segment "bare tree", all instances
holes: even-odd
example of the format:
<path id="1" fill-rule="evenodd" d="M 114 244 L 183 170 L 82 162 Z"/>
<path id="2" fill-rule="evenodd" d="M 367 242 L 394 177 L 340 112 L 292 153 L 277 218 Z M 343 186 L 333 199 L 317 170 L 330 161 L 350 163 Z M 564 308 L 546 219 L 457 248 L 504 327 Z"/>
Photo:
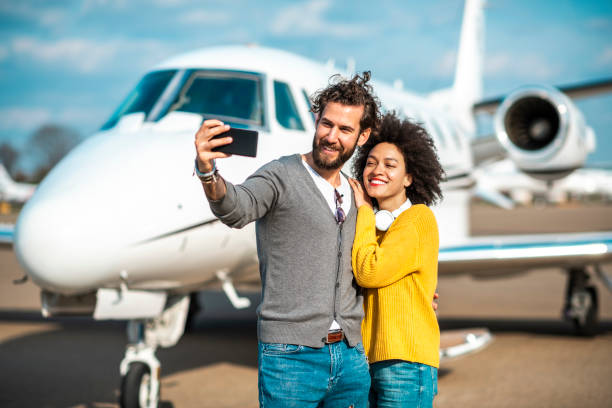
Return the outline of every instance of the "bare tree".
<path id="1" fill-rule="evenodd" d="M 13 177 L 14 177 L 16 169 L 16 164 L 19 158 L 19 152 L 14 148 L 12 144 L 5 142 L 0 145 L 0 161 L 4 166 L 7 172 Z"/>
<path id="2" fill-rule="evenodd" d="M 80 135 L 73 129 L 59 125 L 53 124 L 47 124 L 42 126 L 32 134 L 27 145 L 28 153 L 32 154 L 34 160 L 37 164 L 34 171 L 33 180 L 39 181 L 73 148 L 78 144 L 81 139 Z"/>

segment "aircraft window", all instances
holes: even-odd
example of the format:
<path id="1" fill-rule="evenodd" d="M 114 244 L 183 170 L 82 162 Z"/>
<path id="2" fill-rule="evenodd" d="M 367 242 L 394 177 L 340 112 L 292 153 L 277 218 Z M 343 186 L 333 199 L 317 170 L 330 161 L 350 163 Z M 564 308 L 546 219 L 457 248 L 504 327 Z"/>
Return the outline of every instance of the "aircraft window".
<path id="1" fill-rule="evenodd" d="M 440 141 L 439 132 L 432 124 L 430 118 L 421 112 L 414 112 L 413 115 L 414 119 L 424 128 L 434 141 L 436 148 L 440 149 L 443 148 Z"/>
<path id="2" fill-rule="evenodd" d="M 206 118 L 217 118 L 231 124 L 263 126 L 263 109 L 260 79 L 254 75 L 238 73 L 212 72 L 197 72 L 188 80 L 172 105 L 169 111 L 180 111 L 200 114 Z"/>
<path id="3" fill-rule="evenodd" d="M 304 130 L 303 124 L 299 116 L 296 105 L 288 85 L 284 82 L 274 81 L 274 87 L 276 111 L 276 118 L 280 125 L 289 129 L 300 130 Z"/>
<path id="4" fill-rule="evenodd" d="M 442 133 L 442 138 L 445 139 L 445 144 L 452 147 L 457 149 L 460 148 L 460 142 L 456 133 L 456 131 L 452 123 L 450 122 L 448 117 L 440 116 L 437 123 Z"/>
<path id="5" fill-rule="evenodd" d="M 451 124 L 450 126 L 451 128 L 451 132 L 456 145 L 459 149 L 461 146 L 461 137 L 459 134 L 459 132 L 456 127 L 455 124 Z"/>
<path id="6" fill-rule="evenodd" d="M 101 130 L 107 130 L 115 126 L 121 117 L 128 114 L 138 112 L 142 112 L 147 116 L 158 99 L 176 72 L 176 70 L 167 70 L 148 73 L 129 94 L 107 121 L 101 128 Z"/>
<path id="7" fill-rule="evenodd" d="M 431 118 L 433 119 L 430 121 L 433 132 L 432 136 L 436 135 L 438 136 L 437 140 L 440 144 L 440 148 L 444 148 L 446 144 L 446 140 L 445 138 L 446 136 L 442 130 L 439 123 L 435 119 Z"/>
<path id="8" fill-rule="evenodd" d="M 305 99 L 306 103 L 307 106 L 311 115 L 313 122 L 315 122 L 315 115 L 313 111 L 312 113 L 312 102 L 306 90 L 302 89 L 302 93 Z"/>

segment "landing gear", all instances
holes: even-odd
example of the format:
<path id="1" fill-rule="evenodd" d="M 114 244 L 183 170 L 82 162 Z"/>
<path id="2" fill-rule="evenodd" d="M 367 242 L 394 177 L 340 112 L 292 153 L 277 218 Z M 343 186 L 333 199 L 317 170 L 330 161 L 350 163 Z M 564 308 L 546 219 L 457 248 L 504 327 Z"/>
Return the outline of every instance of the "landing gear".
<path id="1" fill-rule="evenodd" d="M 157 405 L 157 403 L 151 399 L 151 394 L 156 394 L 156 401 L 159 401 L 159 386 L 157 386 L 157 392 L 155 393 L 153 389 L 153 383 L 149 366 L 141 362 L 135 362 L 130 364 L 127 374 L 122 378 L 121 391 L 121 396 L 120 407 L 148 407 L 153 404 Z"/>
<path id="2" fill-rule="evenodd" d="M 120 371 L 122 376 L 120 400 L 120 408 L 157 408 L 159 403 L 161 367 L 159 360 L 155 356 L 156 347 L 170 347 L 176 344 L 183 334 L 189 307 L 189 295 L 169 297 L 165 308 L 161 315 L 153 319 L 137 320 L 128 321 L 127 330 L 129 343 L 126 349 L 125 356 L 120 365 Z"/>
<path id="3" fill-rule="evenodd" d="M 568 281 L 566 293 L 566 300 L 563 312 L 564 319 L 573 322 L 576 334 L 584 336 L 592 336 L 596 333 L 598 320 L 598 295 L 595 286 L 588 285 L 589 281 L 589 277 L 584 268 L 571 268 L 568 272 Z"/>

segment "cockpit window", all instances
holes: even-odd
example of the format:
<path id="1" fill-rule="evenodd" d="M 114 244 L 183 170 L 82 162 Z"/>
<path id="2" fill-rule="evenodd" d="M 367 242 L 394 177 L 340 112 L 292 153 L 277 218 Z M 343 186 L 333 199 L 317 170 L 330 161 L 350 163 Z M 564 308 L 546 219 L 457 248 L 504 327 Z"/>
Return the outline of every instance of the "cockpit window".
<path id="1" fill-rule="evenodd" d="M 261 82 L 260 77 L 248 73 L 209 71 L 198 71 L 189 77 L 170 108 L 168 112 L 177 111 L 196 113 L 208 118 L 217 118 L 231 124 L 264 126 L 264 119 Z"/>
<path id="2" fill-rule="evenodd" d="M 121 117 L 131 113 L 142 112 L 147 116 L 162 93 L 176 72 L 176 70 L 166 70 L 149 73 L 145 76 L 129 94 L 126 99 L 122 102 L 118 108 L 101 128 L 101 130 L 107 130 L 115 126 Z"/>
<path id="3" fill-rule="evenodd" d="M 295 102 L 292 96 L 291 91 L 287 83 L 278 81 L 274 81 L 274 88 L 276 112 L 276 118 L 280 125 L 288 129 L 299 130 L 304 130 L 303 124 L 299 116 Z"/>

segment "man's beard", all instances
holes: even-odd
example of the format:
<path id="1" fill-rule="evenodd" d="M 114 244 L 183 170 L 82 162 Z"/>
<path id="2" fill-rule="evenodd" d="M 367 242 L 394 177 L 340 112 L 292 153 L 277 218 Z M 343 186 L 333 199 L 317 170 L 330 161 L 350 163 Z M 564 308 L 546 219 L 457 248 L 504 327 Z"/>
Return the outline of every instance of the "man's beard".
<path id="1" fill-rule="evenodd" d="M 323 169 L 328 170 L 333 170 L 341 168 L 351 157 L 357 147 L 357 143 L 354 144 L 351 149 L 350 149 L 338 150 L 337 146 L 332 145 L 325 142 L 321 142 L 317 143 L 316 135 L 313 139 L 312 149 L 313 153 L 313 160 L 316 166 Z M 337 158 L 331 161 L 325 161 L 321 152 L 322 147 L 327 147 L 331 149 L 339 152 Z M 342 145 L 339 145 L 341 149 L 342 149 Z"/>

